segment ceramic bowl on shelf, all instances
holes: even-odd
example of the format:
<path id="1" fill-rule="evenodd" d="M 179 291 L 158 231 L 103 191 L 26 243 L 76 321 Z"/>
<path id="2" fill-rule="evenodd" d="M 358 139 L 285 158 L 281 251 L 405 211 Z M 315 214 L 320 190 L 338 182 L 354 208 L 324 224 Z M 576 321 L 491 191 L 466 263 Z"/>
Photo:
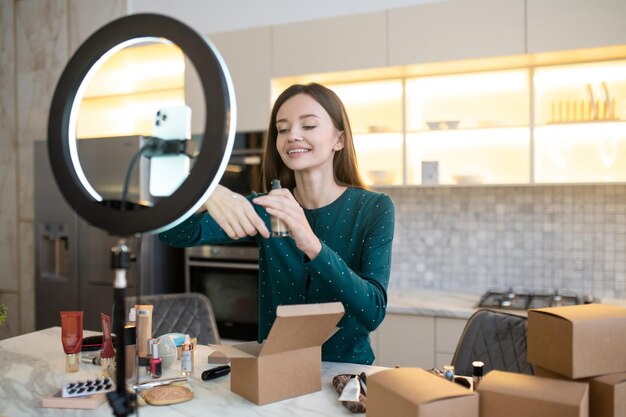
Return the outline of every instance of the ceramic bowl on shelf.
<path id="1" fill-rule="evenodd" d="M 483 184 L 484 180 L 483 176 L 477 175 L 456 175 L 452 177 L 455 182 L 460 185 L 479 184 Z"/>
<path id="2" fill-rule="evenodd" d="M 426 122 L 429 129 L 432 130 L 442 130 L 457 129 L 460 121 L 458 120 L 450 120 L 448 121 L 434 121 Z"/>
<path id="3" fill-rule="evenodd" d="M 394 183 L 396 176 L 396 172 L 393 170 L 367 170 L 367 175 L 373 185 L 390 185 Z"/>

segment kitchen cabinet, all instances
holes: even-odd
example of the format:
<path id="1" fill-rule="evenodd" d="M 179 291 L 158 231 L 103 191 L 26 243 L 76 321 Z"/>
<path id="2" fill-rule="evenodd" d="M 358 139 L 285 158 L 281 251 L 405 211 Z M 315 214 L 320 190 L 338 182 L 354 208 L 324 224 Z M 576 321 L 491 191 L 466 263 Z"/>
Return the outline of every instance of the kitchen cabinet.
<path id="1" fill-rule="evenodd" d="M 397 365 L 419 367 L 426 369 L 437 367 L 441 368 L 445 365 L 450 364 L 460 336 L 468 319 L 412 315 L 406 314 L 388 313 L 385 319 L 378 328 L 371 336 L 372 344 L 376 357 L 375 365 L 391 367 Z"/>
<path id="2" fill-rule="evenodd" d="M 596 47 L 623 44 L 626 37 L 626 3 L 622 0 L 596 0 L 592 1 L 584 0 L 527 0 L 527 37 L 528 53 L 532 53 Z"/>
<path id="3" fill-rule="evenodd" d="M 232 78 L 235 91 L 237 108 L 237 131 L 242 132 L 266 130 L 270 114 L 271 102 L 269 81 L 272 77 L 272 50 L 271 27 L 262 27 L 251 29 L 210 35 L 209 39 L 217 47 L 225 62 Z M 204 108 L 204 100 L 199 82 L 194 76 L 187 78 L 185 91 L 187 103 L 192 100 L 200 110 Z M 195 133 L 202 132 L 204 125 L 194 125 L 191 131 Z"/>
<path id="4" fill-rule="evenodd" d="M 389 20 L 388 27 L 389 35 L 389 65 L 407 65 L 427 62 L 446 61 L 493 56 L 515 55 L 525 53 L 525 39 L 524 0 L 463 0 L 457 1 L 438 2 L 388 10 Z"/>
<path id="5" fill-rule="evenodd" d="M 387 55 L 386 12 L 363 14 L 274 26 L 272 33 L 272 55 L 273 77 L 281 77 L 324 72 L 383 67 L 387 65 Z"/>

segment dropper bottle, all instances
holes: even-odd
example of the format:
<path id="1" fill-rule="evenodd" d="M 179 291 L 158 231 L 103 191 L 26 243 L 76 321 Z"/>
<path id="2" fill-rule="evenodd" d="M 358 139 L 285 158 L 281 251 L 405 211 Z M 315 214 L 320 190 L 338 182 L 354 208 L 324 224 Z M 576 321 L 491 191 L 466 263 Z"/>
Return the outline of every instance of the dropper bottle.
<path id="1" fill-rule="evenodd" d="M 286 237 L 290 235 L 289 229 L 286 225 L 282 220 L 275 216 L 271 215 L 270 217 L 271 223 L 271 237 Z M 281 189 L 281 185 L 280 180 L 274 179 L 271 183 L 271 190 Z"/>

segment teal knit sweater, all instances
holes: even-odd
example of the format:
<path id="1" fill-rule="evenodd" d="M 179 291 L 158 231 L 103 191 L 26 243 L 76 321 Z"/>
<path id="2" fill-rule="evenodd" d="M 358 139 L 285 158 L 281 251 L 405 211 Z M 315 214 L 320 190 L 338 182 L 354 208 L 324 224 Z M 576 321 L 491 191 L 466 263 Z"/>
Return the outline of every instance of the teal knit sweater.
<path id="1" fill-rule="evenodd" d="M 387 195 L 351 187 L 332 203 L 324 207 L 316 209 L 304 209 L 305 215 L 312 229 L 323 245 L 321 251 L 315 259 L 310 260 L 297 247 L 291 238 L 264 238 L 258 235 L 244 239 L 256 240 L 260 251 L 259 266 L 259 342 L 266 338 L 275 319 L 276 307 L 282 305 L 339 301 L 343 303 L 346 313 L 338 324 L 339 330 L 322 346 L 322 358 L 326 361 L 349 362 L 365 364 L 372 364 L 374 356 L 369 340 L 369 332 L 374 331 L 384 318 L 387 301 L 387 288 L 390 272 L 392 242 L 394 231 L 394 205 Z M 182 247 L 233 242 L 206 212 L 194 216 L 177 226 L 160 234 L 161 241 L 173 246 Z M 270 230 L 270 217 L 262 206 L 254 205 L 255 209 Z M 259 195 L 250 195 L 249 200 Z"/>

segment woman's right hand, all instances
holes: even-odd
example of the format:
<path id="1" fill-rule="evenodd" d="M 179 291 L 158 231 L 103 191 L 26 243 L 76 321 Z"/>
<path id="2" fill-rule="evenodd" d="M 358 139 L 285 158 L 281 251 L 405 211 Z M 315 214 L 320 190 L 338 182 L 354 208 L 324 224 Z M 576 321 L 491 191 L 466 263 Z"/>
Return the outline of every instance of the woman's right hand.
<path id="1" fill-rule="evenodd" d="M 259 233 L 265 238 L 269 238 L 270 234 L 264 222 L 256 212 L 252 204 L 243 196 L 233 192 L 227 188 L 218 184 L 216 188 L 204 205 L 207 211 L 230 238 L 234 240 L 248 236 L 253 236 Z"/>

